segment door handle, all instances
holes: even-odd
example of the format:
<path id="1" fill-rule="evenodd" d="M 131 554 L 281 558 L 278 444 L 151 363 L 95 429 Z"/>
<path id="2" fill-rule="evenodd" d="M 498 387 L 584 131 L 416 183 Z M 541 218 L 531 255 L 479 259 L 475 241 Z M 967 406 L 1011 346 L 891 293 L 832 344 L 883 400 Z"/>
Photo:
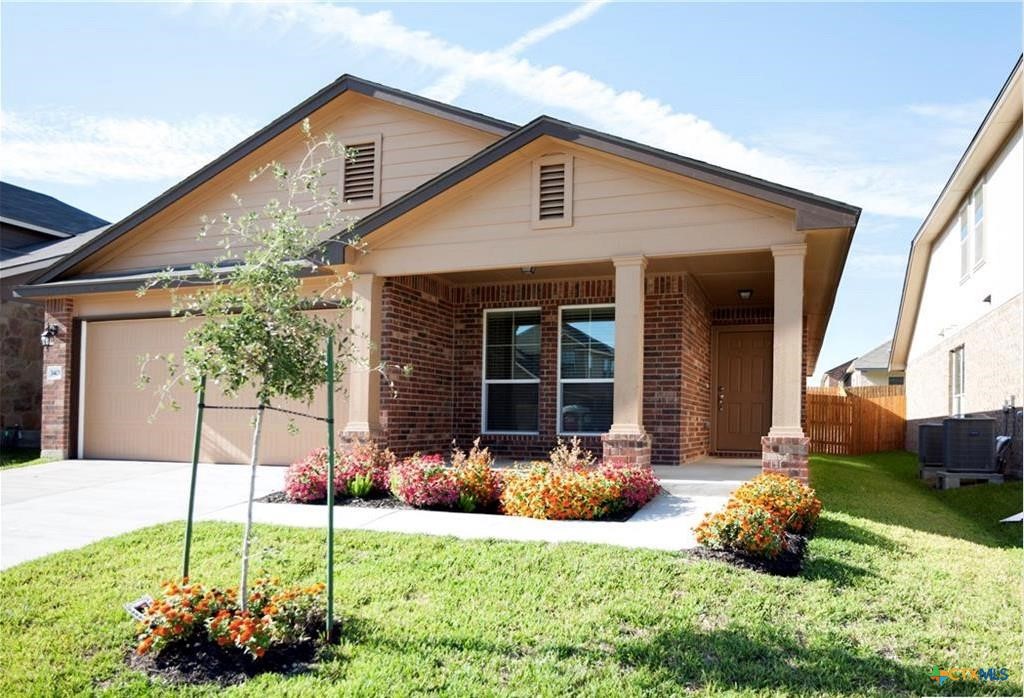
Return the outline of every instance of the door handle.
<path id="1" fill-rule="evenodd" d="M 717 407 L 718 411 L 724 411 L 725 388 L 722 384 L 718 386 L 717 401 Z"/>

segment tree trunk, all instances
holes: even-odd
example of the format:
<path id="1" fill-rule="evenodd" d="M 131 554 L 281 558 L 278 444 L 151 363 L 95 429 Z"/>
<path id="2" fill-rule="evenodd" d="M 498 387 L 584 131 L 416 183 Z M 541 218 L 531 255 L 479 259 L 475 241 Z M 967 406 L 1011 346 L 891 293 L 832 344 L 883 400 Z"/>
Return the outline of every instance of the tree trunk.
<path id="1" fill-rule="evenodd" d="M 246 522 L 243 536 L 241 578 L 239 592 L 240 609 L 244 613 L 248 608 L 248 580 L 250 540 L 253 521 L 253 508 L 257 467 L 259 460 L 259 448 L 265 405 L 261 404 L 257 411 L 253 431 L 250 465 L 250 482 Z"/>

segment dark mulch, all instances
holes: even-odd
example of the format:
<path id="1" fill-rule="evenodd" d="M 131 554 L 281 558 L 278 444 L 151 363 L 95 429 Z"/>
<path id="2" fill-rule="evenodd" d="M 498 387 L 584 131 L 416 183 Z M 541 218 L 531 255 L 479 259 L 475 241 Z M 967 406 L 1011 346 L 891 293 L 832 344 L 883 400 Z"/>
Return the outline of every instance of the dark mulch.
<path id="1" fill-rule="evenodd" d="M 722 561 L 738 567 L 763 573 L 781 576 L 798 576 L 801 571 L 807 540 L 804 536 L 787 533 L 785 547 L 776 558 L 768 558 L 753 556 L 737 551 L 705 548 L 701 547 L 689 551 L 689 555 L 698 559 Z"/>
<path id="2" fill-rule="evenodd" d="M 346 497 L 337 499 L 334 506 L 348 506 L 364 508 L 411 510 L 415 508 L 390 495 L 366 499 Z M 628 521 L 639 509 L 629 508 L 611 512 L 598 520 L 602 521 L 621 522 Z M 289 500 L 283 491 L 277 491 L 260 498 L 255 501 L 267 503 L 297 503 Z M 483 510 L 479 510 L 471 513 L 481 513 L 498 514 L 496 506 Z M 322 506 L 326 504 L 325 500 L 301 503 L 313 506 Z"/>
<path id="3" fill-rule="evenodd" d="M 292 675 L 308 671 L 316 658 L 317 644 L 312 640 L 299 644 L 283 647 L 274 647 L 258 660 L 254 660 L 236 649 L 226 650 L 206 638 L 170 644 L 156 656 L 150 654 L 139 655 L 132 649 L 126 658 L 127 664 L 132 668 L 172 684 L 217 684 L 223 687 L 238 684 L 260 674 L 270 672 Z"/>

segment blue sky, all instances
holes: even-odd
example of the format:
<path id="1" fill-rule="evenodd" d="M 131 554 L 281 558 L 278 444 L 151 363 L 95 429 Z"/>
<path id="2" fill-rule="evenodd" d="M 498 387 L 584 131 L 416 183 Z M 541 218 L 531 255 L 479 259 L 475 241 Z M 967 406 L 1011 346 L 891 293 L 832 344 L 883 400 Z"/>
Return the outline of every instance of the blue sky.
<path id="1" fill-rule="evenodd" d="M 883 342 L 892 333 L 909 242 L 1021 51 L 1021 4 L 499 4 L 304 5 L 296 4 L 23 4 L 3 2 L 0 59 L 3 155 L 0 174 L 5 180 L 52 194 L 109 220 L 120 218 L 344 72 L 350 73 L 520 123 L 545 113 L 859 205 L 864 211 L 818 366 L 818 372 Z"/>

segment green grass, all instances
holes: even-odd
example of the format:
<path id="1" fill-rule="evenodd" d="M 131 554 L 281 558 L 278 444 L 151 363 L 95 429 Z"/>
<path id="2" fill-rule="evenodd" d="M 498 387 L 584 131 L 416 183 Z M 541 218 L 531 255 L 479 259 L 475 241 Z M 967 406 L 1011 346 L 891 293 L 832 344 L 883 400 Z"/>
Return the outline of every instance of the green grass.
<path id="1" fill-rule="evenodd" d="M 894 454 L 868 458 L 816 458 L 811 471 L 827 507 L 802 578 L 776 578 L 674 554 L 596 546 L 487 542 L 359 532 L 338 533 L 336 594 L 344 620 L 344 640 L 310 673 L 294 676 L 265 675 L 224 693 L 255 696 L 410 695 L 632 696 L 694 694 L 784 695 L 989 694 L 1021 695 L 1021 530 L 989 523 L 1020 508 L 1021 484 L 942 493 L 927 490 L 912 479 L 913 459 Z M 122 660 L 131 642 L 132 625 L 120 605 L 155 588 L 158 580 L 176 574 L 180 550 L 181 525 L 155 527 L 12 568 L 0 580 L 0 695 L 216 695 L 215 687 L 168 688 L 126 668 Z M 257 566 L 296 582 L 311 582 L 321 575 L 324 533 L 320 531 L 259 527 Z M 213 584 L 235 584 L 240 528 L 234 524 L 199 524 L 193 556 L 193 576 Z M 940 689 L 927 678 L 932 666 L 1006 666 L 1011 673 L 1008 683 L 949 683 Z"/>
<path id="2" fill-rule="evenodd" d="M 8 469 L 40 464 L 48 462 L 54 459 L 49 458 L 41 458 L 39 449 L 21 448 L 15 448 L 0 451 L 0 469 Z"/>

